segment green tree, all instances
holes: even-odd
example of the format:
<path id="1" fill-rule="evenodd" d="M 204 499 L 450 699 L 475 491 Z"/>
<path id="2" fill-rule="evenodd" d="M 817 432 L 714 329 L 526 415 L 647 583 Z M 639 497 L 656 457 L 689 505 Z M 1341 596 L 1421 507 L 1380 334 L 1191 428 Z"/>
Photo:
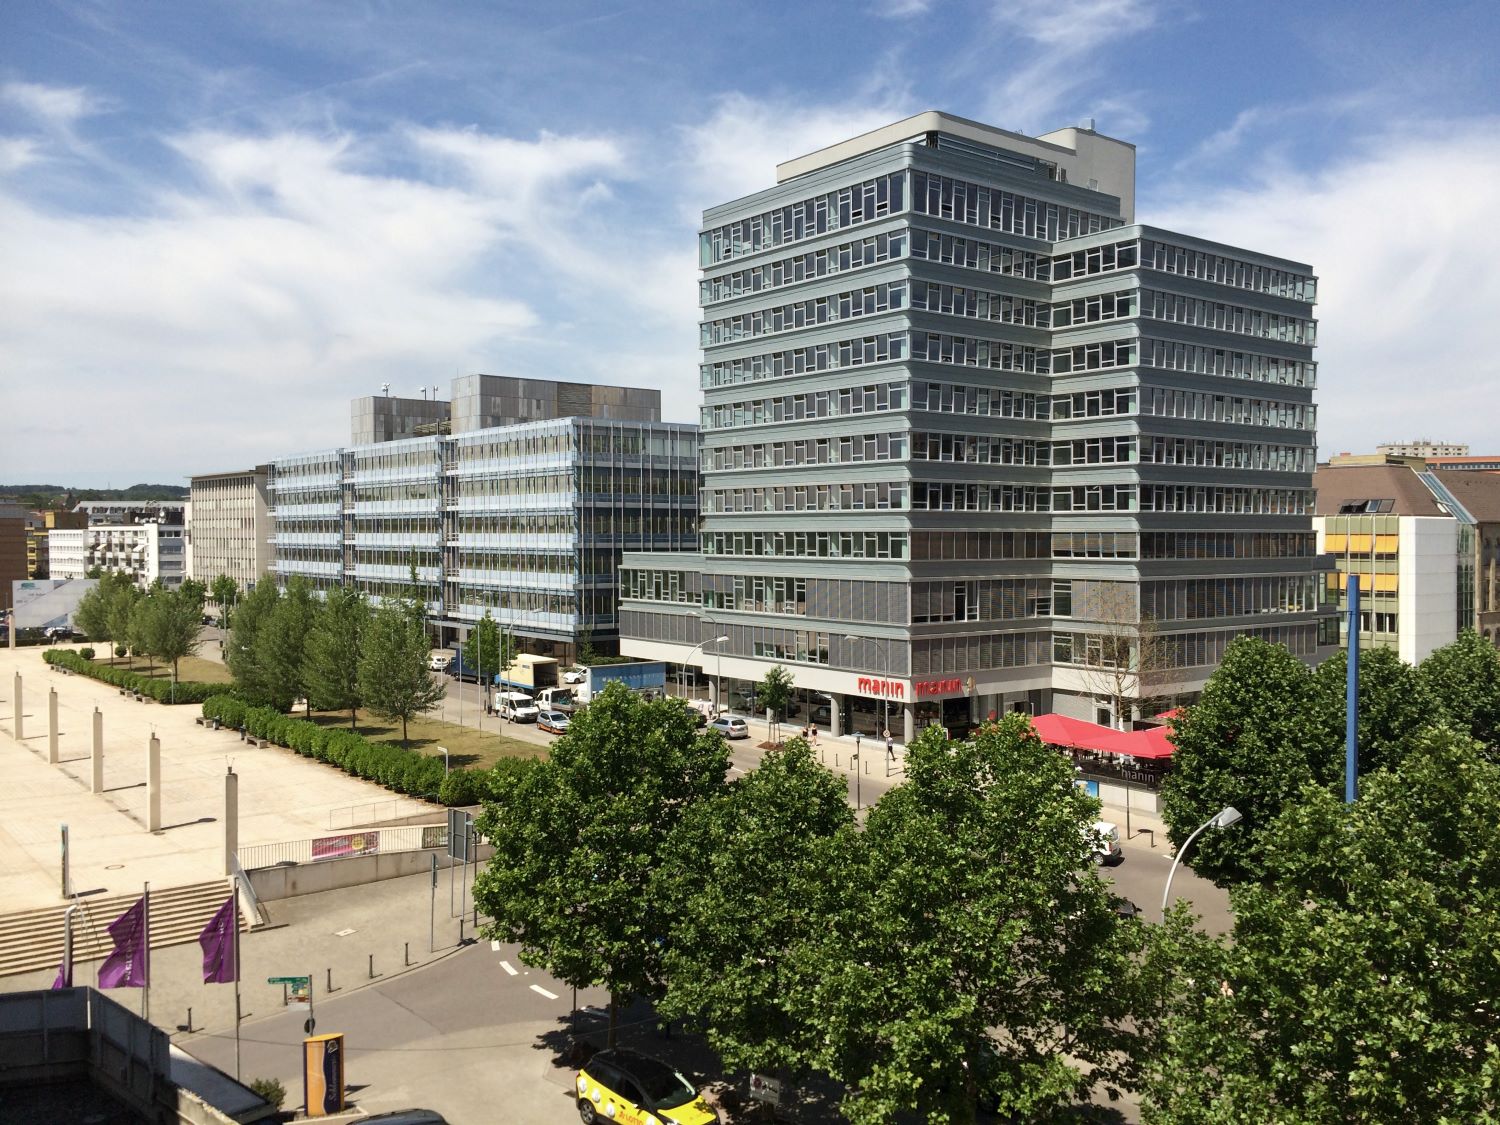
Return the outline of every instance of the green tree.
<path id="1" fill-rule="evenodd" d="M 963 742 L 950 742 L 936 728 L 925 731 L 908 751 L 908 782 L 885 795 L 868 816 L 860 873 L 848 879 L 816 988 L 808 1000 L 822 1028 L 817 1064 L 847 1086 L 844 1114 L 855 1122 L 886 1122 L 906 1112 L 928 1122 L 972 1121 L 980 1094 L 997 1102 L 1001 1113 L 1033 1120 L 1128 1072 L 1130 989 L 1125 987 L 1141 944 L 1139 923 L 1119 918 L 1092 861 L 1092 829 L 1099 804 L 1073 786 L 1071 763 L 1039 742 L 1024 716 L 1009 715 Z"/>
<path id="2" fill-rule="evenodd" d="M 274 581 L 262 580 L 239 602 L 226 648 L 226 658 L 237 687 L 249 702 L 260 704 L 274 704 L 272 685 L 263 672 L 259 654 L 261 633 L 274 614 L 281 595 Z"/>
<path id="3" fill-rule="evenodd" d="M 192 578 L 185 578 L 176 592 L 187 598 L 196 608 L 200 615 L 208 593 L 207 586 L 202 582 Z"/>
<path id="4" fill-rule="evenodd" d="M 686 707 L 678 700 L 645 701 L 620 684 L 611 684 L 575 717 L 568 732 L 552 744 L 550 757 L 529 770 L 496 776 L 494 801 L 480 819 L 479 830 L 495 847 L 494 857 L 476 882 L 475 902 L 495 920 L 485 931 L 491 938 L 521 943 L 523 959 L 576 986 L 602 983 L 611 994 L 610 1045 L 614 1045 L 620 1004 L 627 997 L 660 991 L 662 946 L 671 922 L 652 898 L 653 877 L 664 861 L 664 847 L 673 828 L 691 805 L 720 791 L 730 764 L 727 746 L 717 734 L 699 734 Z"/>
<path id="5" fill-rule="evenodd" d="M 772 742 L 776 740 L 780 720 L 784 718 L 786 709 L 790 700 L 794 678 L 782 665 L 773 665 L 766 673 L 758 688 L 758 698 L 767 710 L 768 721 L 772 724 L 769 732 Z"/>
<path id="6" fill-rule="evenodd" d="M 669 1018 L 695 1017 L 728 1069 L 807 1072 L 823 1031 L 808 1006 L 826 961 L 842 938 L 829 927 L 845 890 L 841 873 L 860 851 L 845 781 L 819 765 L 804 740 L 797 738 L 766 754 L 759 766 L 721 791 L 690 806 L 668 839 L 650 898 L 672 925 L 663 964 L 667 991 L 657 1008 Z"/>
<path id="7" fill-rule="evenodd" d="M 229 623 L 229 606 L 237 599 L 239 592 L 237 584 L 233 578 L 224 574 L 220 574 L 214 578 L 210 586 L 209 591 L 212 598 L 220 607 L 221 612 L 220 619 L 221 626 L 227 627 Z"/>
<path id="8" fill-rule="evenodd" d="M 1245 817 L 1239 825 L 1200 836 L 1188 861 L 1196 872 L 1223 885 L 1259 876 L 1258 835 L 1312 781 L 1327 783 L 1333 776 L 1335 751 L 1329 747 L 1325 708 L 1320 711 L 1310 669 L 1281 646 L 1243 635 L 1228 645 L 1223 661 L 1206 683 L 1201 698 L 1175 721 L 1173 768 L 1161 785 L 1162 811 L 1172 844 L 1179 847 L 1196 828 L 1229 804 Z"/>
<path id="9" fill-rule="evenodd" d="M 305 665 L 306 642 L 316 623 L 320 607 L 308 580 L 295 574 L 288 580 L 284 591 L 259 629 L 255 641 L 254 657 L 258 670 L 260 688 L 267 702 L 283 711 L 289 710 L 296 699 L 306 696 Z"/>
<path id="10" fill-rule="evenodd" d="M 398 599 L 386 599 L 376 610 L 368 628 L 359 665 L 359 689 L 366 708 L 378 716 L 401 722 L 403 747 L 409 745 L 408 724 L 410 719 L 435 708 L 446 693 L 445 686 L 432 677 L 428 668 L 430 645 L 419 611 L 414 611 L 412 604 Z"/>
<path id="11" fill-rule="evenodd" d="M 1358 774 L 1362 777 L 1377 769 L 1396 767 L 1419 732 L 1434 724 L 1440 713 L 1417 669 L 1404 662 L 1394 650 L 1382 647 L 1365 650 L 1360 654 L 1357 745 L 1359 757 Z M 1342 750 L 1345 738 L 1347 653 L 1340 650 L 1321 663 L 1313 672 L 1313 684 L 1322 718 L 1316 735 L 1326 752 L 1311 759 L 1313 766 L 1323 765 L 1318 780 L 1342 793 L 1345 762 Z"/>
<path id="12" fill-rule="evenodd" d="M 483 679 L 486 674 L 492 677 L 514 661 L 514 636 L 502 633 L 488 609 L 470 631 L 463 645 L 463 659 L 466 665 L 481 674 L 481 683 L 489 683 Z"/>
<path id="13" fill-rule="evenodd" d="M 133 624 L 144 650 L 152 657 L 172 666 L 173 698 L 178 680 L 180 659 L 196 651 L 199 641 L 201 605 L 192 591 L 172 591 L 157 587 L 138 603 Z"/>
<path id="14" fill-rule="evenodd" d="M 1447 728 L 1421 734 L 1396 769 L 1372 773 L 1352 807 L 1325 789 L 1310 786 L 1264 834 L 1265 881 L 1233 888 L 1234 940 L 1218 948 L 1216 965 L 1193 964 L 1179 975 L 1165 1034 L 1170 1049 L 1157 1056 L 1146 1091 L 1151 1120 L 1170 1125 L 1213 1125 L 1244 1122 L 1291 1123 L 1480 1122 L 1500 1119 L 1500 963 L 1494 952 L 1500 941 L 1500 837 L 1494 814 L 1500 803 L 1500 767 L 1486 759 L 1478 743 Z"/>
<path id="15" fill-rule="evenodd" d="M 1453 643 L 1433 651 L 1419 665 L 1419 674 L 1435 702 L 1452 726 L 1471 735 L 1495 758 L 1500 759 L 1500 651 L 1472 630 L 1464 630 Z"/>
<path id="16" fill-rule="evenodd" d="M 370 606 L 363 593 L 353 588 L 339 586 L 329 590 L 305 643 L 303 680 L 307 686 L 309 702 L 324 710 L 349 710 L 352 729 L 357 731 L 357 712 L 362 700 L 359 679 L 361 656 L 371 620 Z"/>
<path id="17" fill-rule="evenodd" d="M 117 595 L 117 588 L 122 584 L 134 589 L 133 584 L 128 576 L 110 573 L 99 577 L 98 584 L 84 595 L 73 615 L 74 625 L 92 641 L 116 640 L 115 623 L 111 616 L 113 600 Z M 114 659 L 111 653 L 111 664 Z"/>

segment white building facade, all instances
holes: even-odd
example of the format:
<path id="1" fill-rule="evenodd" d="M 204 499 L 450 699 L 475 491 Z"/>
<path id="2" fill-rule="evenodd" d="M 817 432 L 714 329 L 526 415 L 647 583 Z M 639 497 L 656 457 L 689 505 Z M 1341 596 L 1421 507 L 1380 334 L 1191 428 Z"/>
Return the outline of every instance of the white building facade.
<path id="1" fill-rule="evenodd" d="M 231 577 L 243 591 L 269 572 L 272 560 L 271 525 L 267 494 L 269 465 L 241 471 L 198 475 L 190 478 L 191 514 L 187 528 L 187 571 L 190 576 L 207 585 L 220 575 Z"/>

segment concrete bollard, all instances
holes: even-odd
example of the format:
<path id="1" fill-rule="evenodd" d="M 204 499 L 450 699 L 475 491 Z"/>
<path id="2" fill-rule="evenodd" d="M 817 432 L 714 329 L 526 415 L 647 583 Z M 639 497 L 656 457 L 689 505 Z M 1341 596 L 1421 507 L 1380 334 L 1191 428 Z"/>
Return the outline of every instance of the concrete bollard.
<path id="1" fill-rule="evenodd" d="M 158 832 L 161 828 L 160 742 L 157 735 L 153 733 L 148 743 L 147 782 L 148 797 L 147 820 L 148 831 Z"/>
<path id="2" fill-rule="evenodd" d="M 102 713 L 96 705 L 92 718 L 91 786 L 91 793 L 98 794 L 103 792 L 103 726 Z"/>
<path id="3" fill-rule="evenodd" d="M 48 709 L 48 758 L 49 764 L 55 765 L 59 762 L 58 739 L 58 697 L 55 688 L 49 688 Z"/>
<path id="4" fill-rule="evenodd" d="M 13 712 L 14 722 L 13 727 L 15 740 L 19 742 L 24 738 L 23 727 L 23 678 L 18 670 L 14 675 L 13 688 Z"/>

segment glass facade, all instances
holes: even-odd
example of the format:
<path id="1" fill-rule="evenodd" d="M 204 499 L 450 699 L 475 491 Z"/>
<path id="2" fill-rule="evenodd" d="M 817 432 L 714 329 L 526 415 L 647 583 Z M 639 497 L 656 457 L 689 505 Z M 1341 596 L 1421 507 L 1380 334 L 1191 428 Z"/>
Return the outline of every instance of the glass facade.
<path id="1" fill-rule="evenodd" d="M 618 628 L 618 563 L 624 550 L 685 550 L 697 545 L 699 444 L 695 427 L 675 424 L 569 417 L 439 436 L 412 438 L 283 459 L 271 464 L 276 576 L 304 575 L 318 588 L 351 584 L 375 598 L 420 595 L 434 626 L 447 640 L 488 613 L 538 647 L 572 655 L 584 637 L 603 652 L 614 647 Z"/>
<path id="2" fill-rule="evenodd" d="M 691 661 L 712 671 L 711 653 L 740 680 L 758 680 L 773 663 L 799 664 L 798 683 L 827 692 L 856 724 L 859 696 L 899 697 L 905 726 L 1045 702 L 1092 720 L 1095 694 L 1073 653 L 1087 653 L 1090 634 L 1150 627 L 1173 662 L 1162 674 L 1178 697 L 1199 689 L 1230 635 L 1254 629 L 1310 657 L 1319 646 L 1320 564 L 1311 532 L 1317 284 L 1310 267 L 1126 222 L 1130 202 L 1073 183 L 1043 157 L 1005 150 L 1018 139 L 998 132 L 994 150 L 941 132 L 864 150 L 707 213 L 701 237 L 703 512 L 699 551 L 690 561 L 635 554 L 625 560 L 623 630 L 626 652 Z M 1075 596 L 1074 588 L 1106 581 L 1131 588 L 1126 615 Z M 834 582 L 854 588 L 838 605 L 890 609 L 847 616 L 812 592 Z"/>

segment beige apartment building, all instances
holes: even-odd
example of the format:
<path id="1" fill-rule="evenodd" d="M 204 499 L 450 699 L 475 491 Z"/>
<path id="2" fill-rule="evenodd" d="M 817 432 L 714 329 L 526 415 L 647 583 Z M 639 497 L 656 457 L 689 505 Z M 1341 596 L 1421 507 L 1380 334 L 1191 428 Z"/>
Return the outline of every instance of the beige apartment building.
<path id="1" fill-rule="evenodd" d="M 269 467 L 264 465 L 247 470 L 197 475 L 190 478 L 191 514 L 188 530 L 188 574 L 205 585 L 221 574 L 231 577 L 243 590 L 269 572 L 273 556 L 271 544 L 272 529 L 267 496 Z"/>

